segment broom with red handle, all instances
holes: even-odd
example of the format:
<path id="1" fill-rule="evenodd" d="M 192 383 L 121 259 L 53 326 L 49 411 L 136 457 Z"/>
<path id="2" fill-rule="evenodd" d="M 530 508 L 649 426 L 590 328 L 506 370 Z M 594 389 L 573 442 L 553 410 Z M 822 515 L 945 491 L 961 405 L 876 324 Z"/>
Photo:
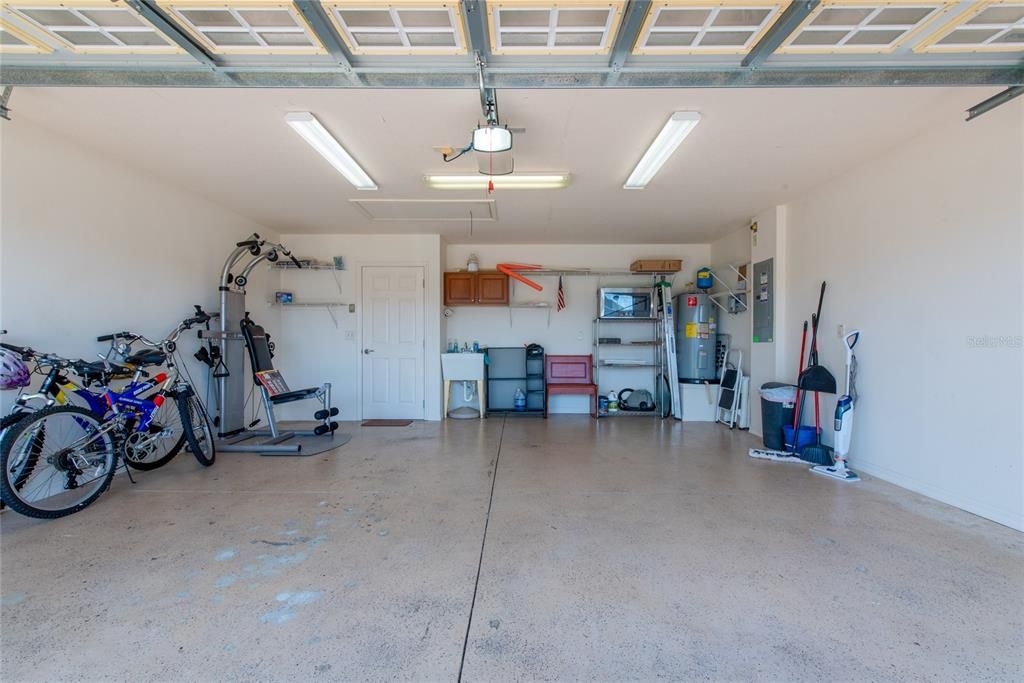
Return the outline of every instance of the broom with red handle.
<path id="1" fill-rule="evenodd" d="M 808 325 L 806 319 L 803 323 L 802 336 L 799 361 L 798 380 L 800 375 L 804 369 L 804 363 Z M 800 416 L 795 410 L 793 424 L 794 434 L 796 434 L 797 427 L 799 422 Z M 795 397 L 795 405 L 799 407 L 800 390 L 797 386 Z M 796 436 L 793 437 L 795 442 Z"/>

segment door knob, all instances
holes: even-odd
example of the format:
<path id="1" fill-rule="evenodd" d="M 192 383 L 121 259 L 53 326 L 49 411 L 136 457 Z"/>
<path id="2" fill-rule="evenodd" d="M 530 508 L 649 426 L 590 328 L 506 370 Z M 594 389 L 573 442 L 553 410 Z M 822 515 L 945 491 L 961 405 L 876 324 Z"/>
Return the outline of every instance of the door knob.
<path id="1" fill-rule="evenodd" d="M 364 348 L 363 351 L 364 355 L 367 355 L 374 352 L 374 350 L 372 349 Z"/>

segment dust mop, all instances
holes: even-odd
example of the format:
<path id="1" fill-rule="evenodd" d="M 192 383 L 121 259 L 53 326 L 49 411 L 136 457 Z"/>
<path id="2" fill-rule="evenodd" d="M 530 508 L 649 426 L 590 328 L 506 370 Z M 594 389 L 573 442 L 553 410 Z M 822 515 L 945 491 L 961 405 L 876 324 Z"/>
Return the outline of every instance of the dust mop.
<path id="1" fill-rule="evenodd" d="M 843 481 L 859 481 L 861 477 L 845 466 L 850 447 L 856 398 L 855 378 L 856 368 L 856 359 L 853 350 L 859 339 L 859 331 L 855 330 L 843 337 L 846 347 L 846 377 L 845 394 L 838 399 L 834 419 L 834 465 L 821 465 L 810 468 L 812 472 Z"/>
<path id="2" fill-rule="evenodd" d="M 797 463 L 805 465 L 809 463 L 790 452 L 768 449 L 761 449 L 749 448 L 748 453 L 749 457 L 760 459 L 770 460 L 778 462 L 784 462 Z"/>

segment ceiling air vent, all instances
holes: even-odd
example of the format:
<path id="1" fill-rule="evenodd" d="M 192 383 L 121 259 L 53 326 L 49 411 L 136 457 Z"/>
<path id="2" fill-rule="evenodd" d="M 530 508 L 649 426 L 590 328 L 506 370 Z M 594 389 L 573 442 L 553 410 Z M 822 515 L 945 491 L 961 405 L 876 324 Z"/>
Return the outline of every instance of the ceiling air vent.
<path id="1" fill-rule="evenodd" d="M 497 221 L 496 201 L 468 199 L 464 200 L 394 199 L 352 199 L 351 202 L 357 206 L 374 221 L 389 222 L 462 222 L 479 221 Z"/>

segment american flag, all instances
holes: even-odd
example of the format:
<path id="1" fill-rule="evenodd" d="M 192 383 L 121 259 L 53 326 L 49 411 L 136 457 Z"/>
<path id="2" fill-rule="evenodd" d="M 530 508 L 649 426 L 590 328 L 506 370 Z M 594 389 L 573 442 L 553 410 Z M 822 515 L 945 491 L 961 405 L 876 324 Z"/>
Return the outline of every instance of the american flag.
<path id="1" fill-rule="evenodd" d="M 565 297 L 562 278 L 560 275 L 559 277 L 557 295 L 556 311 L 560 311 L 566 308 Z"/>

